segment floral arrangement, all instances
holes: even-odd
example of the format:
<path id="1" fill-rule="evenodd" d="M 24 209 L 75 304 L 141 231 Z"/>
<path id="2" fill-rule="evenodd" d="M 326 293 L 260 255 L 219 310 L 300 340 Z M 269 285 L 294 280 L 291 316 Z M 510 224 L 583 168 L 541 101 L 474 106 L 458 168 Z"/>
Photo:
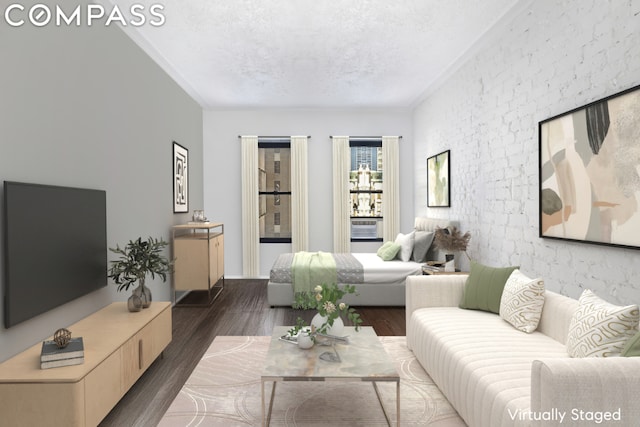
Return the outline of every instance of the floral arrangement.
<path id="1" fill-rule="evenodd" d="M 335 319 L 342 315 L 346 315 L 358 331 L 362 320 L 354 308 L 349 307 L 345 302 L 338 302 L 347 294 L 353 294 L 357 291 L 354 285 L 345 285 L 341 289 L 336 283 L 329 285 L 317 285 L 312 292 L 300 292 L 296 294 L 295 301 L 292 306 L 295 309 L 315 309 L 322 316 L 327 318 L 326 323 L 322 326 L 318 332 L 322 333 L 326 333 L 327 328 L 333 326 Z M 297 324 L 292 331 L 298 332 L 304 325 L 302 319 L 298 318 Z"/>
<path id="2" fill-rule="evenodd" d="M 466 232 L 464 235 L 454 226 L 445 228 L 437 227 L 434 236 L 434 245 L 440 249 L 449 252 L 458 252 L 456 251 L 464 252 L 469 257 L 466 251 L 469 242 L 471 238 L 470 232 Z"/>

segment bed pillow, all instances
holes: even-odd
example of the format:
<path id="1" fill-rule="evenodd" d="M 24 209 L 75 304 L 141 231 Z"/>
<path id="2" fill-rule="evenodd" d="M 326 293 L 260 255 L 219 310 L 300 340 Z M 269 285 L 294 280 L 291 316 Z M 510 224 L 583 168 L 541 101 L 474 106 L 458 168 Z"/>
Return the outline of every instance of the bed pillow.
<path id="1" fill-rule="evenodd" d="M 458 307 L 465 309 L 472 309 L 492 312 L 498 314 L 500 309 L 500 304 L 503 291 L 506 282 L 512 272 L 518 268 L 517 266 L 500 268 L 490 267 L 471 261 L 471 267 L 470 272 L 465 284 L 464 295 Z"/>
<path id="2" fill-rule="evenodd" d="M 415 231 L 414 241 L 414 245 L 411 259 L 416 262 L 422 263 L 426 261 L 426 255 L 433 241 L 434 237 L 434 232 L 422 231 Z"/>
<path id="3" fill-rule="evenodd" d="M 378 249 L 377 254 L 383 261 L 389 261 L 393 260 L 396 256 L 400 249 L 400 245 L 396 244 L 395 242 L 387 241 Z"/>
<path id="4" fill-rule="evenodd" d="M 504 287 L 501 299 L 499 313 L 500 317 L 509 323 L 517 329 L 526 333 L 531 333 L 536 330 L 541 317 L 545 296 L 545 292 L 544 281 L 540 278 L 532 279 L 523 274 L 520 270 L 516 269 L 511 274 L 507 280 Z"/>
<path id="5" fill-rule="evenodd" d="M 572 357 L 603 357 L 620 356 L 628 340 L 638 332 L 639 310 L 638 305 L 619 306 L 606 302 L 587 289 L 583 291 L 579 299 L 579 304 L 571 320 L 566 346 L 568 354 Z"/>
<path id="6" fill-rule="evenodd" d="M 415 235 L 415 231 L 410 232 L 412 233 L 406 234 L 398 233 L 398 234 L 395 240 L 396 244 L 400 245 L 400 250 L 397 255 L 397 258 L 405 262 L 409 261 L 411 257 L 413 250 Z"/>

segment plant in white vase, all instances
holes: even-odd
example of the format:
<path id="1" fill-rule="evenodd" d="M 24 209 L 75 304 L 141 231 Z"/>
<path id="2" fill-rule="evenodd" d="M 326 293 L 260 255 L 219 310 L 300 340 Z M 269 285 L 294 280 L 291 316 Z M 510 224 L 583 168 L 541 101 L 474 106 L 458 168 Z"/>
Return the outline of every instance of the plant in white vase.
<path id="1" fill-rule="evenodd" d="M 357 291 L 354 285 L 344 285 L 342 288 L 335 283 L 330 285 L 322 284 L 316 286 L 312 292 L 301 292 L 296 294 L 292 307 L 296 309 L 314 309 L 318 311 L 311 323 L 318 332 L 328 334 L 341 336 L 344 325 L 341 316 L 344 315 L 350 320 L 358 331 L 362 320 L 356 310 L 345 303 L 339 301 L 347 294 L 353 294 Z"/>

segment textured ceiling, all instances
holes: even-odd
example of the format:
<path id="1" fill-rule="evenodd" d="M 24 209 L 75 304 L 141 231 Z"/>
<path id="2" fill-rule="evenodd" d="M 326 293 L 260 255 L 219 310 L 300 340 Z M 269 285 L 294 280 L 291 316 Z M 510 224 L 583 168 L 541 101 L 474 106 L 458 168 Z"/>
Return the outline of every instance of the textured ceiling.
<path id="1" fill-rule="evenodd" d="M 205 108 L 292 107 L 412 107 L 437 80 L 460 60 L 488 30 L 505 20 L 521 0 L 274 0 L 110 0 L 122 9 L 129 9 L 131 4 L 163 4 L 166 23 L 160 27 L 145 25 L 137 28 L 127 27 L 127 33 Z"/>

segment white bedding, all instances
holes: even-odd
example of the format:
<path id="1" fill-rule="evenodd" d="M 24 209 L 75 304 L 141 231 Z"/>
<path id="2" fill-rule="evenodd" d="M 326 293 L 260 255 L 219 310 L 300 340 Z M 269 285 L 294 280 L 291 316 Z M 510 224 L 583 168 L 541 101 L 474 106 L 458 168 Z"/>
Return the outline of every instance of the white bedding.
<path id="1" fill-rule="evenodd" d="M 363 265 L 364 275 L 364 283 L 381 283 L 386 284 L 403 283 L 408 275 L 417 275 L 422 274 L 422 264 L 410 261 L 406 262 L 398 260 L 384 261 L 375 253 L 353 253 L 352 255 Z"/>
<path id="2" fill-rule="evenodd" d="M 363 283 L 348 283 L 356 286 L 356 294 L 345 295 L 342 301 L 352 306 L 405 306 L 405 282 L 408 275 L 422 275 L 422 264 L 414 262 L 403 262 L 399 260 L 383 261 L 374 253 L 352 253 L 353 258 L 362 265 Z M 269 280 L 267 288 L 267 299 L 270 306 L 291 306 L 293 297 L 293 287 L 291 283 Z"/>
<path id="3" fill-rule="evenodd" d="M 404 262 L 397 260 L 384 262 L 374 253 L 353 253 L 354 258 L 363 265 L 363 283 L 356 284 L 357 294 L 350 294 L 345 296 L 344 301 L 350 305 L 369 306 L 405 306 L 405 282 L 407 277 L 411 275 L 422 275 L 422 264 L 414 262 Z M 290 306 L 293 298 L 293 287 L 289 280 L 272 280 L 273 276 L 269 281 L 267 287 L 267 298 L 270 306 Z M 444 219 L 437 219 L 422 217 L 416 217 L 415 222 L 415 229 L 422 231 L 435 231 L 437 227 L 447 227 L 453 225 L 457 226 L 457 223 Z M 444 255 L 432 246 L 427 253 L 427 259 L 432 260 L 443 259 Z"/>

